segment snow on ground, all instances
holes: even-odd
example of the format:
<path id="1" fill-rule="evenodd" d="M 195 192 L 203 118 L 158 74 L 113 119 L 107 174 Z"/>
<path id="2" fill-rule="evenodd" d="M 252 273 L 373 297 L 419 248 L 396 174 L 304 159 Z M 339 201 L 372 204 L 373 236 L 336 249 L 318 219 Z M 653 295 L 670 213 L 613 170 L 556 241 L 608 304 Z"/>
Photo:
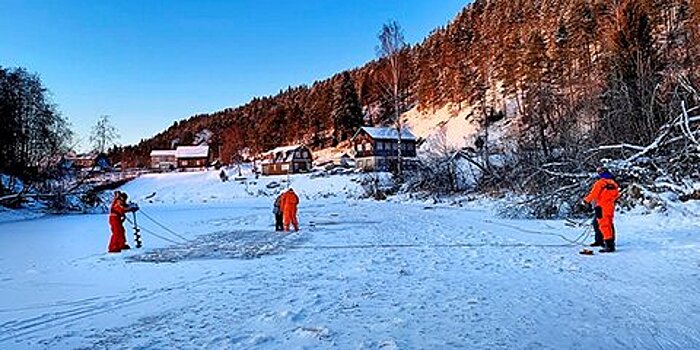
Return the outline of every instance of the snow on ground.
<path id="1" fill-rule="evenodd" d="M 335 147 L 329 147 L 322 149 L 314 151 L 313 154 L 314 164 L 324 164 L 333 163 L 338 164 L 341 155 L 351 153 L 351 147 L 350 142 L 347 141 L 342 143 Z"/>
<path id="2" fill-rule="evenodd" d="M 357 198 L 363 194 L 362 188 L 359 184 L 360 174 L 337 176 L 324 176 L 320 173 L 312 174 L 295 174 L 288 176 L 261 176 L 256 179 L 247 168 L 243 169 L 240 179 L 236 168 L 226 170 L 230 181 L 222 182 L 219 176 L 220 171 L 150 174 L 140 177 L 138 181 L 129 182 L 121 189 L 129 194 L 131 200 L 165 204 L 198 203 L 224 203 L 237 199 L 274 196 L 289 185 L 304 199 L 320 198 L 336 196 Z"/>
<path id="3" fill-rule="evenodd" d="M 170 244 L 144 231 L 144 248 L 114 255 L 105 254 L 108 237 L 105 215 L 48 216 L 38 219 L 0 224 L 0 348 L 110 348 L 162 349 L 167 348 L 277 349 L 318 348 L 366 349 L 463 348 L 513 349 L 548 348 L 624 349 L 629 348 L 700 349 L 700 223 L 696 215 L 620 215 L 617 222 L 619 253 L 581 257 L 569 242 L 581 234 L 581 228 L 570 228 L 561 221 L 525 221 L 497 219 L 487 207 L 460 208 L 349 199 L 340 189 L 355 185 L 350 176 L 325 178 L 292 177 L 292 185 L 304 193 L 300 206 L 301 232 L 283 235 L 272 231 L 271 198 L 251 195 L 240 182 L 219 183 L 214 172 L 145 176 L 124 187 L 143 206 L 139 221 L 144 228 L 179 242 Z M 145 213 L 188 240 L 183 242 L 143 217 Z M 273 178 L 262 178 L 247 186 L 262 190 Z"/>
<path id="4" fill-rule="evenodd" d="M 0 207 L 0 223 L 19 221 L 38 218 L 43 216 L 43 214 L 34 210 L 28 209 L 12 209 Z"/>
<path id="5" fill-rule="evenodd" d="M 415 108 L 405 113 L 404 117 L 408 126 L 415 135 L 422 138 L 427 139 L 443 131 L 448 144 L 459 148 L 473 144 L 473 137 L 478 130 L 478 126 L 471 121 L 468 117 L 472 111 L 469 107 L 462 110 L 455 109 L 453 105 L 447 105 L 437 110 L 432 111 L 419 111 Z"/>
<path id="6" fill-rule="evenodd" d="M 420 111 L 416 107 L 407 112 L 403 116 L 406 124 L 414 134 L 418 137 L 428 140 L 428 144 L 437 138 L 447 146 L 450 146 L 458 149 L 469 146 L 474 146 L 474 141 L 480 130 L 478 125 L 475 121 L 473 116 L 474 112 L 471 107 L 449 104 L 435 110 Z M 495 144 L 500 143 L 504 135 L 508 134 L 510 118 L 506 118 L 503 120 L 495 123 L 489 127 L 489 142 Z"/>

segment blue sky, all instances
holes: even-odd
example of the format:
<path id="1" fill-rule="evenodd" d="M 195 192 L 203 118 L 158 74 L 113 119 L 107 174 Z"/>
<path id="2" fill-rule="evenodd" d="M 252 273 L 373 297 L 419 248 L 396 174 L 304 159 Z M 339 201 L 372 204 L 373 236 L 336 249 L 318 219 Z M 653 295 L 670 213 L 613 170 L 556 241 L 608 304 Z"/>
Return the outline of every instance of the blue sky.
<path id="1" fill-rule="evenodd" d="M 451 0 L 428 1 L 398 0 L 322 0 L 276 1 L 269 0 L 191 1 L 141 1 L 123 0 L 77 1 L 1 0 L 0 5 L 0 66 L 21 66 L 39 74 L 62 112 L 71 122 L 79 137 L 85 139 L 98 116 L 108 113 L 121 133 L 121 144 L 131 144 L 159 132 L 176 120 L 245 103 L 253 97 L 274 94 L 288 86 L 311 83 L 375 58 L 376 36 L 382 24 L 391 18 L 403 25 L 408 43 L 420 42 L 433 29 L 450 21 L 468 2 Z"/>

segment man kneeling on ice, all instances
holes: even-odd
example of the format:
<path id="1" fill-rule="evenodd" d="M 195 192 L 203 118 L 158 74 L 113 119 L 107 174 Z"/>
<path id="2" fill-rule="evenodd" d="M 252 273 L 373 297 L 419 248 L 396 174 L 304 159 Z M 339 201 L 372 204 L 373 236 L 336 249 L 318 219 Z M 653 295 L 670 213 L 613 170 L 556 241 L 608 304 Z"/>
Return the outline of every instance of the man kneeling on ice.
<path id="1" fill-rule="evenodd" d="M 121 250 L 130 249 L 127 243 L 123 223 L 126 218 L 126 213 L 130 212 L 134 212 L 138 210 L 138 207 L 132 207 L 127 204 L 128 197 L 126 193 L 118 191 L 116 191 L 115 195 L 110 207 L 109 222 L 111 232 L 111 236 L 108 248 L 108 252 L 113 253 L 121 252 Z"/>
<path id="2" fill-rule="evenodd" d="M 590 246 L 602 246 L 601 253 L 615 252 L 615 231 L 613 223 L 615 204 L 619 196 L 619 186 L 609 171 L 603 167 L 599 167 L 597 171 L 599 179 L 594 184 L 589 194 L 584 198 L 583 203 L 586 207 L 594 206 L 595 218 L 593 224 L 595 232 L 595 242 Z"/>

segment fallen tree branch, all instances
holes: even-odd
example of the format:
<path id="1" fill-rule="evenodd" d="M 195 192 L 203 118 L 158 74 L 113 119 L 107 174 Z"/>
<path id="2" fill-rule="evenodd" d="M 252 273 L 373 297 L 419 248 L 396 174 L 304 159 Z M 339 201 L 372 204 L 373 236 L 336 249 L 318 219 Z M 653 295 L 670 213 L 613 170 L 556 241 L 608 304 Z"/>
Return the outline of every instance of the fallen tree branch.
<path id="1" fill-rule="evenodd" d="M 611 145 L 606 145 L 600 146 L 596 148 L 590 149 L 586 152 L 592 152 L 608 150 L 623 149 L 629 149 L 638 151 L 642 151 L 646 148 L 642 146 L 641 146 L 624 143 L 623 144 Z"/>
<path id="2" fill-rule="evenodd" d="M 576 174 L 572 173 L 556 172 L 545 169 L 542 169 L 543 172 L 551 176 L 580 179 L 586 179 L 590 178 L 590 175 L 586 174 Z"/>

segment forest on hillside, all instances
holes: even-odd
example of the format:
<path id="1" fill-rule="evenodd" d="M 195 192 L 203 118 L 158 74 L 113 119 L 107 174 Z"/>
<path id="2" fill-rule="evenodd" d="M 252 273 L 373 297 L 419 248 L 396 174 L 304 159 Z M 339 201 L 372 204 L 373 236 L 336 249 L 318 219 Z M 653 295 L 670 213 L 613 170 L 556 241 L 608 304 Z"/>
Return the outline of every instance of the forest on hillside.
<path id="1" fill-rule="evenodd" d="M 681 77 L 694 87 L 698 77 L 698 26 L 700 6 L 698 0 L 544 0 L 477 0 L 466 7 L 451 23 L 434 31 L 423 42 L 402 51 L 404 77 L 402 89 L 405 106 L 428 110 L 451 104 L 476 107 L 476 118 L 487 120 L 488 116 L 505 109 L 508 101 L 513 102 L 527 134 L 543 152 L 548 153 L 560 128 L 568 125 L 556 121 L 561 119 L 591 122 L 596 141 L 644 143 L 651 139 L 661 120 L 678 107 L 677 80 Z M 290 87 L 276 95 L 257 98 L 242 106 L 207 114 L 196 115 L 178 122 L 154 137 L 116 151 L 133 165 L 146 164 L 149 149 L 171 147 L 173 142 L 188 145 L 203 128 L 214 131 L 216 141 L 223 144 L 222 158 L 229 161 L 239 156 L 242 150 L 254 153 L 287 143 L 302 142 L 317 148 L 333 145 L 346 139 L 357 124 L 380 124 L 388 121 L 394 111 L 379 83 L 387 66 L 387 59 L 379 59 L 307 86 Z M 364 118 L 336 112 L 348 99 L 360 104 Z M 621 136 L 615 125 L 628 125 L 631 132 Z M 652 115 L 644 111 L 651 104 L 655 104 Z"/>
<path id="2" fill-rule="evenodd" d="M 284 144 L 302 142 L 314 148 L 333 146 L 349 138 L 356 127 L 362 124 L 392 124 L 397 107 L 402 112 L 414 108 L 429 112 L 447 105 L 457 108 L 471 108 L 473 121 L 487 131 L 490 124 L 507 115 L 511 138 L 498 140 L 500 150 L 491 147 L 491 152 L 508 152 L 515 159 L 496 170 L 482 156 L 482 170 L 487 174 L 483 188 L 510 188 L 529 193 L 543 192 L 543 188 L 564 188 L 582 177 L 585 170 L 606 159 L 644 161 L 654 158 L 657 162 L 644 165 L 648 172 L 636 175 L 651 178 L 667 176 L 675 187 L 686 177 L 700 178 L 694 163 L 698 161 L 697 118 L 692 115 L 700 103 L 696 87 L 700 86 L 700 0 L 476 0 L 467 6 L 448 25 L 436 29 L 421 43 L 403 48 L 398 54 L 402 79 L 398 88 L 401 104 L 396 104 L 386 92 L 385 79 L 393 63 L 387 56 L 306 86 L 290 87 L 276 95 L 257 98 L 242 106 L 209 114 L 195 115 L 138 144 L 114 150 L 113 155 L 131 166 L 148 164 L 148 152 L 154 148 L 171 148 L 173 143 L 188 144 L 203 129 L 214 131 L 212 142 L 221 144 L 221 160 L 228 162 Z M 481 139 L 478 146 L 490 145 Z"/>
<path id="3" fill-rule="evenodd" d="M 541 1 L 519 0 L 477 0 L 468 6 L 447 26 L 435 30 L 421 43 L 403 51 L 404 105 L 430 109 L 450 104 L 477 106 L 485 114 L 504 110 L 507 101 L 515 101 L 518 113 L 528 127 L 534 128 L 542 148 L 547 149 L 549 141 L 543 130 L 555 126 L 554 119 L 570 113 L 582 120 L 598 121 L 597 139 L 603 141 L 645 142 L 650 138 L 649 131 L 656 131 L 655 117 L 637 118 L 639 108 L 649 104 L 644 93 L 655 92 L 656 114 L 664 114 L 671 105 L 675 79 L 682 74 L 693 86 L 698 74 L 698 0 L 617 0 L 557 0 Z M 126 160 L 142 164 L 151 148 L 170 148 L 173 141 L 183 144 L 191 143 L 198 132 L 205 129 L 214 130 L 216 141 L 225 144 L 225 159 L 235 157 L 244 147 L 255 153 L 281 144 L 303 142 L 317 148 L 336 144 L 348 137 L 347 129 L 357 121 L 333 120 L 340 96 L 356 95 L 366 117 L 363 123 L 378 124 L 384 123 L 393 112 L 379 81 L 387 63 L 385 59 L 379 59 L 307 86 L 290 87 L 276 95 L 257 98 L 242 106 L 208 114 L 197 115 L 175 123 L 162 133 L 122 150 Z M 628 134 L 629 139 L 619 140 L 620 135 L 603 126 L 616 123 L 615 119 L 626 119 L 645 132 Z M 631 83 L 640 96 L 628 96 L 629 102 L 609 97 Z M 348 80 L 352 82 L 354 93 L 343 90 Z M 629 109 L 607 113 L 623 104 Z"/>
<path id="4" fill-rule="evenodd" d="M 400 125 L 399 114 L 415 108 L 428 114 L 444 107 L 467 111 L 470 122 L 480 128 L 477 137 L 456 148 L 435 146 L 421 162 L 416 173 L 395 177 L 404 190 L 453 193 L 467 190 L 460 186 L 454 161 L 466 160 L 480 174 L 478 183 L 468 189 L 484 193 L 508 192 L 529 195 L 528 208 L 538 208 L 537 217 L 557 214 L 562 204 L 575 202 L 594 167 L 604 164 L 616 172 L 627 189 L 624 195 L 655 203 L 664 201 L 659 194 L 671 191 L 681 200 L 700 199 L 700 92 L 700 0 L 475 0 L 445 26 L 434 30 L 423 42 L 412 46 L 403 44 L 401 28 L 394 21 L 382 27 L 377 39 L 378 59 L 312 84 L 286 88 L 276 95 L 256 98 L 246 104 L 176 122 L 166 130 L 136 145 L 110 148 L 110 156 L 125 167 L 147 167 L 150 151 L 206 141 L 215 146 L 218 158 L 229 164 L 281 145 L 301 142 L 315 149 L 338 145 L 352 137 L 358 125 Z M 60 174 L 51 164 L 70 148 L 71 131 L 37 75 L 20 68 L 0 68 L 0 117 L 3 121 L 0 140 L 0 173 L 29 182 L 23 191 Z M 0 186 L 0 196 L 8 193 L 14 201 L 14 180 Z M 489 139 L 494 122 L 506 132 Z M 102 141 L 113 132 L 103 128 Z"/>

